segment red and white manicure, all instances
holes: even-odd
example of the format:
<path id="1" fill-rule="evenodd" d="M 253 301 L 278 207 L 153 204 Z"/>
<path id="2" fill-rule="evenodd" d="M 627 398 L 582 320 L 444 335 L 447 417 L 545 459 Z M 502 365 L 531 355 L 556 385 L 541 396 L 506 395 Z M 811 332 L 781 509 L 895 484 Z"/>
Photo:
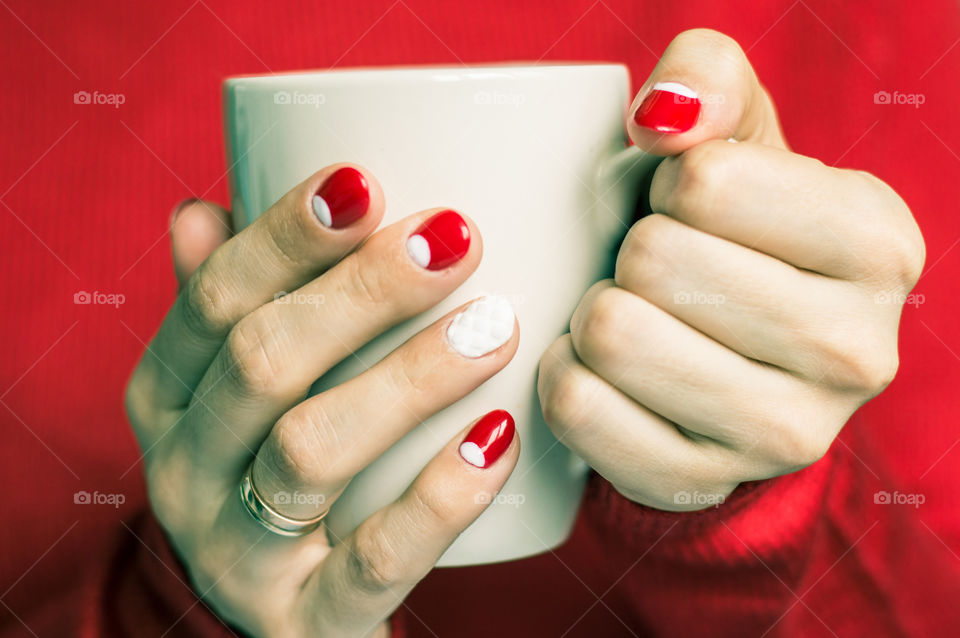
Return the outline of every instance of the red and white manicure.
<path id="1" fill-rule="evenodd" d="M 467 358 L 478 358 L 495 351 L 509 341 L 513 334 L 516 320 L 511 304 L 506 298 L 498 295 L 490 295 L 476 300 L 455 316 L 446 330 L 447 341 L 455 351 Z"/>
<path id="2" fill-rule="evenodd" d="M 427 219 L 407 240 L 406 247 L 412 260 L 421 267 L 430 270 L 441 270 L 462 259 L 470 248 L 470 231 L 464 219 L 454 210 L 444 210 Z"/>
<path id="3" fill-rule="evenodd" d="M 685 85 L 675 82 L 661 82 L 655 84 L 650 92 L 641 103 L 634 115 L 634 121 L 637 125 L 652 129 L 660 133 L 675 134 L 684 132 L 696 125 L 701 109 L 701 101 L 697 93 Z"/>
<path id="4" fill-rule="evenodd" d="M 497 409 L 483 416 L 470 430 L 459 447 L 459 452 L 462 458 L 471 465 L 484 469 L 489 467 L 499 459 L 513 440 L 515 432 L 515 424 L 513 418 L 508 411 Z"/>
<path id="5" fill-rule="evenodd" d="M 362 217 L 368 211 L 370 200 L 369 190 L 366 180 L 361 172 L 351 167 L 344 167 L 331 174 L 312 197 L 313 210 L 321 223 L 328 228 L 340 229 L 350 225 Z"/>

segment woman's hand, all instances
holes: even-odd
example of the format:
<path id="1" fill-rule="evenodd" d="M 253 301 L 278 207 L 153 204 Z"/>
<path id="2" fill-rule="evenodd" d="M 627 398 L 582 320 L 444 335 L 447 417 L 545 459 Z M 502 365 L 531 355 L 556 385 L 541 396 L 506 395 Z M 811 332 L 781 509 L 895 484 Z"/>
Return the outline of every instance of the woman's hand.
<path id="1" fill-rule="evenodd" d="M 385 620 L 446 549 L 485 507 L 475 495 L 498 492 L 516 463 L 519 447 L 510 417 L 501 411 L 483 418 L 468 436 L 465 430 L 441 450 L 400 499 L 371 516 L 347 538 L 329 540 L 323 530 L 294 538 L 277 535 L 253 518 L 240 499 L 240 484 L 249 466 L 255 490 L 269 507 L 289 519 L 310 520 L 326 512 L 354 475 L 425 418 L 462 397 L 506 365 L 517 348 L 518 332 L 512 312 L 487 299 L 500 311 L 468 348 L 446 333 L 456 311 L 420 332 L 368 371 L 317 396 L 303 400 L 312 382 L 380 332 L 441 302 L 476 269 L 482 254 L 480 236 L 472 222 L 452 212 L 422 211 L 375 233 L 385 206 L 377 181 L 362 169 L 341 165 L 324 169 L 293 189 L 251 226 L 228 240 L 226 211 L 197 201 L 181 209 L 173 225 L 175 261 L 183 289 L 134 373 L 127 392 L 127 408 L 145 456 L 150 503 L 187 567 L 196 590 L 223 619 L 254 635 L 287 637 L 386 634 Z M 480 443 L 457 454 L 464 436 Z"/>
<path id="2" fill-rule="evenodd" d="M 598 283 L 584 296 L 572 319 L 569 333 L 554 343 L 541 360 L 539 391 L 546 420 L 563 443 L 579 454 L 628 498 L 663 510 L 693 510 L 719 503 L 742 481 L 768 478 L 801 469 L 822 457 L 852 413 L 891 382 L 898 366 L 897 335 L 901 308 L 925 261 L 923 239 L 906 205 L 886 184 L 865 172 L 838 169 L 788 151 L 772 103 L 736 42 L 713 31 L 697 30 L 678 35 L 637 96 L 629 123 L 630 136 L 641 147 L 667 157 L 656 170 L 650 193 L 651 214 L 633 225 L 620 249 L 614 279 Z"/>

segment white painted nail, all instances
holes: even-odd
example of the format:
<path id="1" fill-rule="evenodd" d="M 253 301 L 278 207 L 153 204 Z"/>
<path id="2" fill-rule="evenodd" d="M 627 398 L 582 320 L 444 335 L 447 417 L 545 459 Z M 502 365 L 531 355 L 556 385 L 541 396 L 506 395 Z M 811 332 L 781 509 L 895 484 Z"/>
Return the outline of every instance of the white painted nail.
<path id="1" fill-rule="evenodd" d="M 312 200 L 313 210 L 320 221 L 325 227 L 330 228 L 332 225 L 332 217 L 330 209 L 328 205 L 324 199 L 318 195 L 314 195 Z"/>
<path id="2" fill-rule="evenodd" d="M 492 295 L 476 300 L 454 318 L 446 331 L 446 337 L 452 348 L 460 354 L 469 358 L 476 358 L 492 352 L 507 342 L 514 332 L 515 316 L 509 301 L 502 296 Z"/>
<path id="3" fill-rule="evenodd" d="M 687 98 L 694 99 L 698 98 L 698 94 L 692 89 L 680 83 L 674 82 L 659 82 L 652 87 L 652 91 L 658 90 L 673 93 Z"/>
<path id="4" fill-rule="evenodd" d="M 463 442 L 459 448 L 460 455 L 470 464 L 483 469 L 486 465 L 485 456 L 480 448 L 476 443 L 470 442 Z"/>
<path id="5" fill-rule="evenodd" d="M 420 267 L 425 268 L 429 265 L 431 257 L 431 253 L 429 244 L 425 238 L 419 234 L 414 234 L 408 238 L 406 246 L 408 253 L 413 261 Z"/>

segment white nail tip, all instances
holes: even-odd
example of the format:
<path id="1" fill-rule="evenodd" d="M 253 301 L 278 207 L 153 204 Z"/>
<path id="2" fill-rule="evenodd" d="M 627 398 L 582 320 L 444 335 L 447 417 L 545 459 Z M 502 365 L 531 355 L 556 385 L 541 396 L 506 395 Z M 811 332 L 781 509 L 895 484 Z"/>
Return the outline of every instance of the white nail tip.
<path id="1" fill-rule="evenodd" d="M 422 268 L 426 268 L 430 264 L 431 254 L 429 244 L 423 236 L 416 234 L 408 238 L 406 246 L 408 253 L 413 261 Z"/>
<path id="2" fill-rule="evenodd" d="M 510 339 L 514 331 L 515 315 L 509 302 L 501 296 L 491 295 L 475 301 L 453 319 L 446 332 L 447 339 L 453 349 L 465 357 L 474 358 L 482 356 L 497 349 Z"/>
<path id="3" fill-rule="evenodd" d="M 692 99 L 698 98 L 698 94 L 687 86 L 676 82 L 661 82 L 655 84 L 651 89 L 674 93 Z"/>
<path id="4" fill-rule="evenodd" d="M 485 458 L 483 453 L 477 444 L 472 442 L 465 442 L 460 445 L 459 450 L 460 455 L 470 464 L 480 468 L 485 467 Z"/>
<path id="5" fill-rule="evenodd" d="M 318 195 L 314 195 L 312 200 L 313 210 L 320 221 L 325 227 L 330 228 L 332 225 L 332 217 L 330 209 L 328 205 L 323 198 Z"/>

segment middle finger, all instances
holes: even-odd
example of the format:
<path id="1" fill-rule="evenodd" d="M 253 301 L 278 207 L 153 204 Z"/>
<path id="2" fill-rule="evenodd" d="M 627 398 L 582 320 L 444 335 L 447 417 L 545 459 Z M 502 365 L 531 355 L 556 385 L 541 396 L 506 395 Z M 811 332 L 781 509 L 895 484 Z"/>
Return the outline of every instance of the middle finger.
<path id="1" fill-rule="evenodd" d="M 434 306 L 462 283 L 479 264 L 482 249 L 476 225 L 456 212 L 435 209 L 410 216 L 376 233 L 359 249 L 323 275 L 293 293 L 292 300 L 279 299 L 256 310 L 237 324 L 201 381 L 189 413 L 180 423 L 192 455 L 203 459 L 200 467 L 233 483 L 269 431 L 268 425 L 304 396 L 312 383 L 339 361 L 348 356 L 384 330 Z M 430 257 L 423 259 L 425 244 Z"/>
<path id="2" fill-rule="evenodd" d="M 850 282 L 829 278 L 796 268 L 772 257 L 698 230 L 664 215 L 653 214 L 635 224 L 621 247 L 616 270 L 617 285 L 638 295 L 694 328 L 744 356 L 783 368 L 815 381 L 842 370 L 831 371 L 830 363 L 860 340 L 881 341 L 881 335 L 868 335 L 870 326 L 864 323 L 862 309 L 873 301 L 866 292 Z"/>

